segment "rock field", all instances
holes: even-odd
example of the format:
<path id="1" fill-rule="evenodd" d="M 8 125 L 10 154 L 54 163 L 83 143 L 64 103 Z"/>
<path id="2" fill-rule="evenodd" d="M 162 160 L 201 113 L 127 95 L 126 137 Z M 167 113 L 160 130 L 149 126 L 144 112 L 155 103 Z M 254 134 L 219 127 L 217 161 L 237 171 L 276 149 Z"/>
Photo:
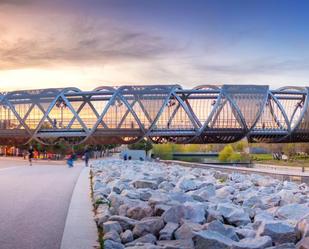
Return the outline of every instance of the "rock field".
<path id="1" fill-rule="evenodd" d="M 256 174 L 247 175 L 236 173 L 229 174 L 210 169 L 188 168 L 174 164 L 168 165 L 156 162 L 128 161 L 117 159 L 108 159 L 95 162 L 92 169 L 93 175 L 93 193 L 96 210 L 96 221 L 99 227 L 103 229 L 105 249 L 210 249 L 290 249 L 294 248 L 309 249 L 309 187 L 305 184 L 297 184 L 292 182 L 282 181 Z"/>

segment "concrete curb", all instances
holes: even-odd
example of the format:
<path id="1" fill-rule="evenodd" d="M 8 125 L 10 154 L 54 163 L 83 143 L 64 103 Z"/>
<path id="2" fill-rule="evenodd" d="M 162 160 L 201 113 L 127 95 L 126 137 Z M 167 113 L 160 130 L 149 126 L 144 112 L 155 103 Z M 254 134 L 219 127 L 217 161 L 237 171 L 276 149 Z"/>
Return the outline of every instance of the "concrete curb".
<path id="1" fill-rule="evenodd" d="M 97 228 L 94 219 L 92 210 L 93 208 L 91 203 L 90 194 L 89 168 L 84 168 L 81 173 L 74 189 L 66 220 L 65 227 L 62 239 L 61 245 L 61 249 L 90 249 L 94 248 L 98 245 L 97 238 L 98 240 Z"/>
<path id="2" fill-rule="evenodd" d="M 309 177 L 309 173 L 307 172 L 299 172 L 291 170 L 281 170 L 278 165 L 276 169 L 272 168 L 263 167 L 259 168 L 249 168 L 241 167 L 229 166 L 217 165 L 209 164 L 205 164 L 190 162 L 185 162 L 173 160 L 161 160 L 161 162 L 169 164 L 177 164 L 183 166 L 191 167 L 208 168 L 216 169 L 221 170 L 234 171 L 252 173 L 260 173 L 280 175 L 284 176 L 301 177 Z"/>

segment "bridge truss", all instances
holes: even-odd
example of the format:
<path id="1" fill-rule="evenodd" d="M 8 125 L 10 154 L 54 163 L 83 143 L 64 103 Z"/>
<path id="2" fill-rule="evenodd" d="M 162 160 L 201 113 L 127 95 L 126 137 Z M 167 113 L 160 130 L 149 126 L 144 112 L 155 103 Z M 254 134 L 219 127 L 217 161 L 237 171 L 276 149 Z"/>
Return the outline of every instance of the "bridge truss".
<path id="1" fill-rule="evenodd" d="M 72 143 L 119 143 L 124 144 L 133 143 L 143 138 L 149 139 L 156 143 L 226 143 L 235 142 L 247 136 L 249 142 L 266 142 L 270 143 L 291 142 L 309 142 L 309 125 L 308 100 L 309 88 L 303 87 L 286 87 L 271 91 L 268 86 L 244 85 L 226 85 L 220 86 L 204 85 L 191 89 L 184 89 L 178 85 L 149 85 L 145 86 L 98 87 L 92 91 L 82 91 L 76 88 L 30 90 L 9 92 L 0 94 L 0 144 L 26 144 L 33 140 L 46 144 L 54 144 L 62 140 Z"/>

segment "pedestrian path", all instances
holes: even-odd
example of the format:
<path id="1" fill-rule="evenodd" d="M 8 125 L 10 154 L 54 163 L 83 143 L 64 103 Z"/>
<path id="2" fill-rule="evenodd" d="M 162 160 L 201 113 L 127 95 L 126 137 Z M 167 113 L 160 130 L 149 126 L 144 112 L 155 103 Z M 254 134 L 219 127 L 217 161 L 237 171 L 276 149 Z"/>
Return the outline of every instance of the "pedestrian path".
<path id="1" fill-rule="evenodd" d="M 44 165 L 28 166 L 13 168 L 0 171 L 0 219 L 1 223 L 0 228 L 0 248 L 7 249 L 59 249 L 63 232 L 68 209 L 73 189 L 82 167 L 77 167 L 71 170 L 63 166 L 48 166 Z"/>

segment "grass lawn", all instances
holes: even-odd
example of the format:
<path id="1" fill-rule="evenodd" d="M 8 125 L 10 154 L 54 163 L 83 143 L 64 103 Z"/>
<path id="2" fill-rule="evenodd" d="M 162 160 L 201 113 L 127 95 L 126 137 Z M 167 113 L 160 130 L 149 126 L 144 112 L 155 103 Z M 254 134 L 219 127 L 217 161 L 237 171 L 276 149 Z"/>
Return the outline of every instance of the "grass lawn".
<path id="1" fill-rule="evenodd" d="M 309 158 L 299 157 L 292 158 L 286 161 L 282 160 L 274 160 L 271 154 L 252 154 L 252 162 L 257 163 L 264 164 L 268 164 L 282 166 L 293 166 L 300 167 L 304 166 L 305 167 L 309 167 Z"/>

